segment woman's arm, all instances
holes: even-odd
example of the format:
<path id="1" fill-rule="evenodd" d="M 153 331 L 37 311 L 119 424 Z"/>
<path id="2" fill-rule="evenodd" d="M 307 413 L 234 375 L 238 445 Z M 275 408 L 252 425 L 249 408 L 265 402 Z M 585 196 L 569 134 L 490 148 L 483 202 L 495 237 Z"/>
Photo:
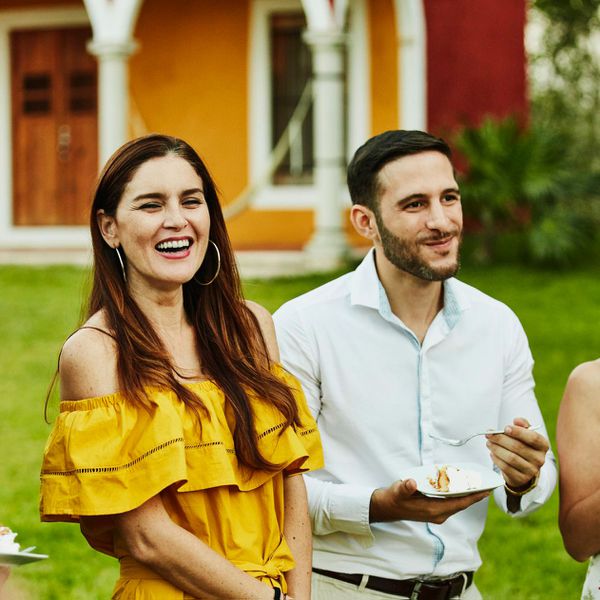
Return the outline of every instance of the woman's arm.
<path id="1" fill-rule="evenodd" d="M 284 478 L 284 495 L 285 503 L 284 526 L 284 536 L 291 550 L 296 564 L 295 568 L 285 574 L 289 594 L 296 600 L 310 600 L 311 591 L 312 553 L 312 537 L 306 490 L 302 475 L 294 475 Z"/>
<path id="2" fill-rule="evenodd" d="M 575 369 L 569 378 L 559 412 L 557 427 L 557 445 L 560 469 L 560 496 L 559 523 L 565 547 L 571 556 L 581 562 L 600 552 L 600 360 L 581 365 Z"/>
<path id="3" fill-rule="evenodd" d="M 156 496 L 134 510 L 115 516 L 114 521 L 116 533 L 120 537 L 135 560 L 151 569 L 176 587 L 195 597 L 202 598 L 214 598 L 272 600 L 274 596 L 273 588 L 252 577 L 236 567 L 228 560 L 210 548 L 195 536 L 172 521 L 165 509 L 160 497 Z"/>
<path id="4" fill-rule="evenodd" d="M 295 568 L 285 574 L 289 593 L 288 597 L 292 597 L 296 600 L 310 600 L 311 586 L 312 560 L 312 535 L 306 490 L 303 477 L 299 475 L 285 477 L 284 482 L 285 511 L 284 518 L 284 535 L 289 546 L 296 564 Z M 252 310 L 258 321 L 269 353 L 269 358 L 279 363 L 280 357 L 273 320 L 269 312 L 263 307 L 253 302 L 247 302 L 248 307 Z"/>

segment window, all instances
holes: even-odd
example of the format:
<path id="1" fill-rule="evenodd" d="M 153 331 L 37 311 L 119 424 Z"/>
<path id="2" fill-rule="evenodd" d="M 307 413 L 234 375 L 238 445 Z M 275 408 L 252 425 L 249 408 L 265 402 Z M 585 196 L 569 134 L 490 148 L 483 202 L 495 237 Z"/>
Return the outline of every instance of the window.
<path id="1" fill-rule="evenodd" d="M 291 119 L 311 75 L 312 67 L 311 53 L 301 37 L 306 27 L 304 13 L 274 13 L 270 15 L 271 81 L 271 127 L 272 133 L 271 148 L 274 148 L 283 135 L 287 135 L 291 146 L 282 161 L 275 171 L 273 178 L 273 184 L 304 184 L 312 182 L 313 157 L 312 106 L 301 123 Z"/>
<path id="2" fill-rule="evenodd" d="M 249 179 L 256 189 L 252 208 L 268 210 L 297 210 L 313 208 L 316 200 L 313 184 L 314 149 L 312 137 L 312 111 L 308 112 L 296 144 L 282 162 L 274 174 L 270 176 L 274 147 L 287 125 L 311 72 L 311 53 L 303 39 L 306 23 L 300 0 L 251 0 L 249 87 Z M 347 98 L 345 123 L 348 155 L 367 139 L 370 132 L 370 115 L 368 67 L 369 60 L 367 28 L 366 0 L 353 0 L 348 22 L 348 39 L 346 73 Z"/>

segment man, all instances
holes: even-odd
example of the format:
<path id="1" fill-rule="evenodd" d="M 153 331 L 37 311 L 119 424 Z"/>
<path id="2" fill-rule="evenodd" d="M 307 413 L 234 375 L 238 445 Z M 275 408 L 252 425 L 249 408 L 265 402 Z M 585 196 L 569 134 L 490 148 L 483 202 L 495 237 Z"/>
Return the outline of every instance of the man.
<path id="1" fill-rule="evenodd" d="M 315 598 L 404 598 L 434 600 L 449 598 L 482 598 L 471 580 L 481 562 L 477 546 L 486 518 L 488 491 L 455 498 L 429 498 L 419 492 L 410 471 L 415 466 L 472 463 L 499 470 L 506 485 L 493 491 L 496 502 L 506 512 L 518 517 L 532 512 L 548 499 L 556 484 L 556 469 L 533 390 L 531 354 L 521 324 L 508 307 L 452 277 L 458 272 L 462 224 L 461 200 L 446 143 L 422 131 L 389 131 L 371 139 L 357 151 L 348 168 L 348 184 L 352 201 L 351 220 L 357 232 L 372 242 L 373 248 L 356 270 L 285 304 L 274 316 L 284 365 L 300 379 L 322 435 L 326 467 L 306 479 L 314 535 L 313 592 Z M 455 439 L 499 427 L 504 433 L 477 438 L 458 448 L 434 440 L 429 434 Z M 535 432 L 528 425 L 540 425 Z"/>

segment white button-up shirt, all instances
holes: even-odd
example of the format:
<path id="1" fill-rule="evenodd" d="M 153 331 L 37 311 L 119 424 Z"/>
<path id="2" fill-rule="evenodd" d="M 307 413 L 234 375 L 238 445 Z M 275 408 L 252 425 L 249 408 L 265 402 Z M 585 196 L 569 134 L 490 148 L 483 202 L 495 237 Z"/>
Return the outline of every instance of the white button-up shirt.
<path id="1" fill-rule="evenodd" d="M 524 331 L 517 317 L 506 305 L 455 279 L 444 281 L 444 308 L 436 315 L 422 343 L 392 312 L 384 289 L 378 278 L 372 250 L 356 270 L 283 305 L 274 316 L 283 365 L 301 381 L 308 403 L 318 423 L 324 446 L 325 468 L 305 476 L 314 534 L 314 566 L 338 572 L 366 574 L 401 579 L 423 576 L 446 576 L 463 570 L 474 571 L 482 564 L 476 544 L 484 528 L 488 501 L 482 501 L 453 516 L 441 525 L 411 521 L 369 523 L 369 503 L 373 491 L 402 478 L 405 471 L 416 466 L 476 462 L 490 469 L 494 468 L 483 435 L 458 448 L 432 440 L 428 433 L 458 439 L 474 433 L 511 424 L 514 417 L 523 417 L 542 426 L 539 432 L 548 437 L 534 393 L 533 362 Z M 556 462 L 549 451 L 537 487 L 522 497 L 519 517 L 534 511 L 548 499 L 556 484 Z M 506 494 L 502 486 L 494 491 L 495 502 L 506 512 Z"/>

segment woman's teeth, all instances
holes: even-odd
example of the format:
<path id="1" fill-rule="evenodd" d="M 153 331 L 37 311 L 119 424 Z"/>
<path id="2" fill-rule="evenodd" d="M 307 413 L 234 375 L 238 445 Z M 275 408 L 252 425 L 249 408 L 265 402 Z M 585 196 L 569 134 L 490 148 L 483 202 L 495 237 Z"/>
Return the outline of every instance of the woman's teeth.
<path id="1" fill-rule="evenodd" d="M 161 252 L 175 252 L 188 249 L 191 245 L 190 240 L 174 240 L 162 242 L 156 245 L 156 249 Z"/>

